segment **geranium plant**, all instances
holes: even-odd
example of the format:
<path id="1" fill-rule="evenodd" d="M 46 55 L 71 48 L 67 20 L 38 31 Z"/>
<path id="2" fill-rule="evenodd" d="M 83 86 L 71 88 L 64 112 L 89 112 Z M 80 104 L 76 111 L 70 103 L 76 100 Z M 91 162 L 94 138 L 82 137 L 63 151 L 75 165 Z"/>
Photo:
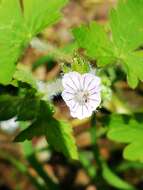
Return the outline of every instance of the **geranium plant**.
<path id="1" fill-rule="evenodd" d="M 62 15 L 62 9 L 68 4 L 68 0 L 1 0 L 0 3 L 0 115 L 1 127 L 12 119 L 13 122 L 18 122 L 19 126 L 26 123 L 24 128 L 20 128 L 19 132 L 16 136 L 13 143 L 30 141 L 35 137 L 45 136 L 48 143 L 53 149 L 65 155 L 67 159 L 80 161 L 87 171 L 91 178 L 98 176 L 90 171 L 94 169 L 90 162 L 86 164 L 86 155 L 84 151 L 78 149 L 75 138 L 73 134 L 72 123 L 70 119 L 60 118 L 56 117 L 56 107 L 51 99 L 59 93 L 63 101 L 64 105 L 68 107 L 70 118 L 74 119 L 85 120 L 91 123 L 90 134 L 93 147 L 93 154 L 98 165 L 97 170 L 104 180 L 112 186 L 118 189 L 134 190 L 136 188 L 121 179 L 109 168 L 105 158 L 100 154 L 97 141 L 102 135 L 111 140 L 121 143 L 125 143 L 123 150 L 123 158 L 132 161 L 143 162 L 143 113 L 141 108 L 133 109 L 120 98 L 117 83 L 123 81 L 131 91 L 140 91 L 143 78 L 143 53 L 142 49 L 143 39 L 143 0 L 119 0 L 116 6 L 110 10 L 107 24 L 101 24 L 91 20 L 91 22 L 72 29 L 71 34 L 74 40 L 66 48 L 54 48 L 48 51 L 48 43 L 45 44 L 39 40 L 41 44 L 35 45 L 34 41 L 45 28 L 50 27 L 59 21 Z M 41 51 L 41 46 L 59 63 L 61 74 L 53 81 L 40 81 L 33 76 L 32 69 L 28 71 L 22 63 L 22 59 L 29 45 Z M 102 133 L 98 135 L 98 129 L 101 129 Z M 9 90 L 9 87 L 13 87 L 14 91 Z M 89 167 L 93 168 L 90 170 L 87 169 Z"/>

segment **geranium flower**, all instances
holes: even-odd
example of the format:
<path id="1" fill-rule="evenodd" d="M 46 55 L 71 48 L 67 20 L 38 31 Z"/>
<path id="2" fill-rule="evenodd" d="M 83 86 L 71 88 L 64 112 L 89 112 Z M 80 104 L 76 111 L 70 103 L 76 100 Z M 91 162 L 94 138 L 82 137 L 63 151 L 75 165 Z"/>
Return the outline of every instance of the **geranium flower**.
<path id="1" fill-rule="evenodd" d="M 64 100 L 69 108 L 71 113 L 71 116 L 75 118 L 82 119 L 91 116 L 93 111 L 95 111 L 100 104 L 101 102 L 101 95 L 100 90 L 101 92 L 100 78 L 90 73 L 82 74 L 77 73 L 79 72 L 70 72 L 66 74 L 65 74 L 62 79 L 62 82 L 64 89 L 63 93 L 62 91 L 62 96 Z"/>

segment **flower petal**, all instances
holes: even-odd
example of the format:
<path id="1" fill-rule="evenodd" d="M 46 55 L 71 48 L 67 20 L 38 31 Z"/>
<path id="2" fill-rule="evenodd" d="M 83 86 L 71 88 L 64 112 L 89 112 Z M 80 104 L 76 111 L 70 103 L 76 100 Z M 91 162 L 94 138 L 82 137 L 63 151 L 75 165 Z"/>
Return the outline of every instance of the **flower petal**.
<path id="1" fill-rule="evenodd" d="M 87 107 L 84 105 L 79 105 L 75 111 L 71 110 L 70 109 L 71 113 L 71 116 L 75 118 L 81 119 L 89 117 L 92 115 L 92 110 Z"/>
<path id="2" fill-rule="evenodd" d="M 89 99 L 94 100 L 99 102 L 100 100 L 101 102 L 101 93 L 100 92 L 96 92 L 94 93 L 90 95 L 89 94 Z"/>
<path id="3" fill-rule="evenodd" d="M 100 82 L 100 78 L 92 74 L 88 73 L 83 75 L 82 76 L 82 80 L 83 88 L 86 90 L 94 90 L 98 91 L 100 84 L 101 80 Z"/>
<path id="4" fill-rule="evenodd" d="M 61 95 L 63 99 L 69 107 L 73 107 L 75 103 L 72 92 L 69 92 L 64 90 Z"/>
<path id="5" fill-rule="evenodd" d="M 91 96 L 89 96 L 89 100 L 87 104 L 89 104 L 86 106 L 90 107 L 91 110 L 92 108 L 92 111 L 95 111 L 100 104 L 101 102 L 101 94 L 99 93 Z"/>
<path id="6" fill-rule="evenodd" d="M 81 88 L 81 80 L 82 78 L 80 74 L 76 72 L 70 72 L 68 73 L 63 76 L 62 83 L 64 88 L 69 90 L 72 91 L 76 91 Z"/>

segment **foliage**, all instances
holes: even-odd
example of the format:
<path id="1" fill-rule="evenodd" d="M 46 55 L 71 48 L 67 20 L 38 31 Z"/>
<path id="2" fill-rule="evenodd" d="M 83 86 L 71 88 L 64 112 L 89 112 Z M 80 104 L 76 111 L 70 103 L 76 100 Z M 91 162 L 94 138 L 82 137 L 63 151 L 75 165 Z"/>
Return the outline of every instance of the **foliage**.
<path id="1" fill-rule="evenodd" d="M 73 30 L 73 33 L 77 42 L 78 42 L 79 48 L 83 48 L 85 51 L 85 55 L 91 59 L 97 61 L 97 66 L 107 68 L 107 66 L 121 63 L 123 68 L 127 75 L 128 84 L 133 88 L 137 87 L 139 80 L 143 80 L 143 74 L 142 70 L 143 64 L 143 56 L 142 52 L 141 47 L 143 40 L 143 34 L 142 30 L 143 24 L 139 18 L 141 18 L 143 13 L 143 0 L 136 1 L 128 0 L 127 1 L 119 0 L 117 6 L 110 11 L 109 18 L 109 31 L 103 26 L 95 22 L 91 22 L 88 26 L 83 25 Z M 135 121 L 134 116 L 128 123 L 124 123 L 124 119 L 119 119 L 113 115 L 109 124 L 109 128 L 108 137 L 113 140 L 126 143 L 131 143 L 124 149 L 124 157 L 131 160 L 138 160 L 142 161 L 142 122 Z"/>
<path id="2" fill-rule="evenodd" d="M 23 131 L 17 136 L 15 140 L 16 142 L 20 142 L 26 140 L 26 139 L 30 140 L 33 138 L 31 137 L 45 135 L 48 141 L 48 143 L 58 151 L 62 152 L 68 157 L 74 159 L 78 159 L 77 149 L 75 145 L 75 141 L 72 135 L 72 133 L 71 126 L 67 123 L 63 121 L 58 121 L 52 117 L 53 113 L 53 112 L 49 106 L 46 102 L 42 101 L 40 103 L 40 108 L 38 111 L 39 114 L 38 114 L 37 118 L 28 128 Z"/>
<path id="3" fill-rule="evenodd" d="M 59 187 L 45 172 L 43 168 L 36 158 L 36 153 L 31 141 L 35 137 L 45 137 L 48 143 L 48 147 L 51 152 L 54 150 L 63 154 L 67 159 L 68 164 L 71 164 L 71 160 L 76 160 L 84 170 L 94 184 L 99 188 L 106 189 L 107 184 L 117 189 L 134 190 L 137 188 L 121 179 L 120 171 L 123 170 L 142 168 L 143 156 L 143 111 L 141 106 L 137 106 L 136 111 L 123 97 L 125 92 L 125 88 L 137 95 L 142 95 L 143 67 L 143 53 L 142 49 L 143 41 L 143 4 L 143 0 L 118 0 L 116 7 L 111 9 L 108 24 L 102 24 L 92 21 L 87 25 L 84 24 L 79 27 L 73 29 L 73 33 L 74 41 L 67 44 L 63 47 L 52 47 L 46 42 L 42 42 L 41 37 L 38 36 L 44 29 L 51 26 L 61 18 L 61 9 L 65 6 L 68 1 L 64 0 L 1 0 L 0 3 L 0 122 L 15 118 L 20 123 L 20 129 L 14 140 L 15 143 L 21 143 L 25 157 L 32 168 L 34 168 L 38 175 L 42 180 L 42 184 L 29 173 L 26 166 L 16 159 L 6 154 L 4 157 L 9 157 L 8 161 L 14 165 L 20 172 L 28 176 L 38 189 L 59 189 Z M 91 73 L 101 78 L 101 92 L 102 102 L 98 112 L 93 114 L 91 118 L 81 121 L 67 117 L 60 113 L 60 117 L 57 113 L 57 107 L 53 101 L 55 93 L 53 96 L 44 89 L 42 94 L 38 86 L 38 82 L 43 82 L 44 86 L 54 83 L 47 81 L 39 81 L 34 77 L 33 73 L 37 68 L 46 63 L 51 71 L 58 62 L 60 64 L 63 75 L 68 72 L 75 71 L 81 74 L 87 73 Z M 131 162 L 126 161 L 116 169 L 108 162 L 112 156 L 112 148 L 105 156 L 100 149 L 100 143 L 103 139 L 112 145 L 112 141 L 125 144 L 125 146 L 120 145 L 123 150 L 123 157 Z M 25 54 L 26 49 L 30 43 L 34 46 L 31 42 L 34 36 L 41 42 L 40 46 L 44 45 L 47 54 L 35 61 L 30 69 L 23 64 L 22 58 Z M 90 146 L 83 150 L 78 151 L 74 134 L 73 126 L 86 124 L 91 127 L 87 132 L 89 135 Z M 59 93 L 58 89 L 62 89 L 60 75 L 58 86 L 54 91 Z M 24 129 L 21 125 L 25 122 Z M 91 80 L 87 86 L 94 81 Z M 127 78 L 127 83 L 124 79 Z"/>
<path id="4" fill-rule="evenodd" d="M 23 85 L 26 84 L 37 90 L 36 81 L 32 76 L 30 72 L 26 71 L 22 66 L 17 67 L 17 69 L 15 72 L 15 64 L 23 51 L 23 48 L 27 46 L 31 39 L 40 32 L 46 27 L 49 26 L 57 21 L 61 15 L 59 11 L 65 4 L 68 1 L 64 0 L 55 1 L 39 0 L 26 0 L 22 1 L 22 5 L 21 6 L 20 1 L 16 0 L 9 1 L 5 0 L 1 2 L 1 9 L 0 18 L 2 22 L 0 27 L 1 31 L 0 37 L 2 46 L 0 55 L 1 59 L 0 66 L 1 66 L 0 73 L 0 82 L 4 84 L 10 84 L 12 77 L 16 81 L 20 81 Z M 33 90 L 25 94 L 23 88 L 21 95 L 17 96 L 5 95 L 1 95 L 0 100 L 0 116 L 1 120 L 7 120 L 17 115 L 17 120 L 22 121 L 30 120 L 34 120 L 30 127 L 24 131 L 15 139 L 18 141 L 30 139 L 34 136 L 46 135 L 49 143 L 59 151 L 61 151 L 73 159 L 77 159 L 78 157 L 76 148 L 74 140 L 72 134 L 71 127 L 67 123 L 62 121 L 58 121 L 53 118 L 53 111 L 46 102 L 40 101 Z M 17 83 L 16 85 L 18 88 L 19 86 Z"/>
<path id="5" fill-rule="evenodd" d="M 23 0 L 21 5 L 19 0 L 2 0 L 0 3 L 0 39 L 1 43 L 0 48 L 0 58 L 1 56 L 0 63 L 1 68 L 0 71 L 0 83 L 7 84 L 11 81 L 12 78 L 15 71 L 16 65 L 17 62 L 24 51 L 24 48 L 27 47 L 33 37 L 35 36 L 40 32 L 46 27 L 51 25 L 57 21 L 61 15 L 59 11 L 65 4 L 68 1 L 64 0 L 57 0 L 59 1 L 54 0 L 50 1 L 50 0 Z"/>
<path id="6" fill-rule="evenodd" d="M 21 81 L 21 82 L 29 84 L 31 87 L 36 89 L 37 87 L 36 81 L 33 76 L 31 72 L 27 70 L 23 67 L 19 65 L 19 68 L 18 66 L 13 76 L 13 79 L 17 81 Z"/>
<path id="7" fill-rule="evenodd" d="M 143 138 L 143 119 L 142 121 L 143 115 L 141 114 L 137 114 L 133 117 L 132 117 L 125 115 L 113 115 L 110 117 L 109 128 L 108 137 L 113 140 L 120 142 L 130 144 L 126 146 L 124 150 L 124 156 L 126 159 L 133 160 L 143 161 L 143 150 L 142 152 L 143 141 L 142 136 Z"/>
<path id="8" fill-rule="evenodd" d="M 136 0 L 134 1 L 130 0 L 126 1 L 120 0 L 116 9 L 112 9 L 110 13 L 109 19 L 109 23 L 111 30 L 111 35 L 113 36 L 108 36 L 103 26 L 100 25 L 95 22 L 90 23 L 88 27 L 84 25 L 80 27 L 73 30 L 73 33 L 80 47 L 85 49 L 87 55 L 92 59 L 96 59 L 98 66 L 105 66 L 108 64 L 121 63 L 126 72 L 129 85 L 134 89 L 137 85 L 139 80 L 143 80 L 143 72 L 141 68 L 143 67 L 143 59 L 142 54 L 138 49 L 142 45 L 143 37 L 142 29 L 143 23 L 139 18 L 141 18 L 143 13 L 142 10 L 143 4 L 143 0 Z"/>
<path id="9" fill-rule="evenodd" d="M 121 179 L 115 174 L 114 173 L 108 166 L 104 161 L 102 164 L 103 170 L 103 174 L 102 174 L 104 179 L 110 184 L 114 187 L 121 190 L 121 189 L 128 190 L 135 190 L 135 188 L 126 182 Z"/>

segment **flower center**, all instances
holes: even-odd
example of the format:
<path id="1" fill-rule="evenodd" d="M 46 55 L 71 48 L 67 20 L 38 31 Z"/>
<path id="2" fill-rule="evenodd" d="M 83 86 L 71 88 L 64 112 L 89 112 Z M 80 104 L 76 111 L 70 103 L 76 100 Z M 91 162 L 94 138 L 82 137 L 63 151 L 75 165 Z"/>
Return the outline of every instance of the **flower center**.
<path id="1" fill-rule="evenodd" d="M 89 93 L 86 91 L 81 90 L 75 93 L 75 98 L 74 96 L 75 100 L 76 101 L 81 105 L 83 105 L 88 102 L 88 99 Z"/>

